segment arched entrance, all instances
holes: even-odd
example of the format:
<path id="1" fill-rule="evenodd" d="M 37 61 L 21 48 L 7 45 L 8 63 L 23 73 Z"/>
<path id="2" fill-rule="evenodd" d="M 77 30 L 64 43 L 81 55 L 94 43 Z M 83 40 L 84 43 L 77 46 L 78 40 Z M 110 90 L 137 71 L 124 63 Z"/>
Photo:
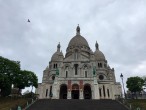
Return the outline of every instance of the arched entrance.
<path id="1" fill-rule="evenodd" d="M 84 99 L 91 99 L 92 98 L 91 87 L 89 84 L 85 84 L 84 87 L 84 93 L 83 91 L 84 95 Z"/>
<path id="2" fill-rule="evenodd" d="M 79 85 L 77 84 L 73 84 L 72 87 L 72 92 L 71 93 L 72 99 L 79 99 Z"/>
<path id="3" fill-rule="evenodd" d="M 67 85 L 66 84 L 62 84 L 60 87 L 60 99 L 67 99 Z"/>

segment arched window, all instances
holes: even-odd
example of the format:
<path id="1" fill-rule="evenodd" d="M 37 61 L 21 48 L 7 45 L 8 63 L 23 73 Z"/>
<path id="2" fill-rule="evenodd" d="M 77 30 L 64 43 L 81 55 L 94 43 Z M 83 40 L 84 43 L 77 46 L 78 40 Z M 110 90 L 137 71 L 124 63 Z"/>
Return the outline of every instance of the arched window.
<path id="1" fill-rule="evenodd" d="M 100 63 L 100 67 L 102 68 L 102 63 Z"/>
<path id="2" fill-rule="evenodd" d="M 98 63 L 98 67 L 100 68 L 104 67 L 102 65 L 102 63 Z"/>
<path id="3" fill-rule="evenodd" d="M 54 64 L 53 68 L 54 66 L 54 69 L 57 68 L 57 64 Z"/>
<path id="4" fill-rule="evenodd" d="M 78 71 L 78 64 L 74 64 L 75 70 L 75 75 L 79 74 L 77 73 Z"/>
<path id="5" fill-rule="evenodd" d="M 57 64 L 55 63 L 53 67 L 54 69 L 57 68 Z"/>
<path id="6" fill-rule="evenodd" d="M 85 78 L 87 78 L 87 71 L 85 71 Z"/>
<path id="7" fill-rule="evenodd" d="M 66 79 L 68 76 L 68 71 L 66 71 Z"/>
<path id="8" fill-rule="evenodd" d="M 46 98 L 48 94 L 48 89 L 46 89 Z"/>

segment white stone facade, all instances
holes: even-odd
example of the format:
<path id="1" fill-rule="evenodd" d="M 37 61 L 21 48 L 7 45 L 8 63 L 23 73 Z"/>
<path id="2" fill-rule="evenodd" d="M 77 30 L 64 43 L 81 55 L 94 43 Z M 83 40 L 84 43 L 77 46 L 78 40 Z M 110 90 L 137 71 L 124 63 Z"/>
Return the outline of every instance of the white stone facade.
<path id="1" fill-rule="evenodd" d="M 75 36 L 71 39 L 67 48 L 65 58 L 60 50 L 60 44 L 58 44 L 57 49 L 57 51 L 53 54 L 50 63 L 49 61 L 49 66 L 44 70 L 43 75 L 43 79 L 42 83 L 39 84 L 37 90 L 36 88 L 36 93 L 38 94 L 40 99 L 48 98 L 57 99 L 114 99 L 122 94 L 121 86 L 119 82 L 118 84 L 115 79 L 115 75 L 114 68 L 111 69 L 107 62 L 107 61 L 104 55 L 99 49 L 98 43 L 95 44 L 96 50 L 94 53 L 89 47 L 88 43 L 85 38 L 80 35 L 80 27 L 78 26 L 76 30 L 76 36 Z"/>

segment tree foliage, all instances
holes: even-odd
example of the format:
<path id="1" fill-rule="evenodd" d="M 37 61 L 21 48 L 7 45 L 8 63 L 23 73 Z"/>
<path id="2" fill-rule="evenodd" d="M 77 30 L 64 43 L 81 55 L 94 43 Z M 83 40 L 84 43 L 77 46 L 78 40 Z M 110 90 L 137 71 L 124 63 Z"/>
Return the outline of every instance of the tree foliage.
<path id="1" fill-rule="evenodd" d="M 37 87 L 38 85 L 38 81 L 37 77 L 33 72 L 25 70 L 21 70 L 18 74 L 16 79 L 16 83 L 14 84 L 15 86 L 16 87 L 20 89 L 25 89 L 23 88 L 28 87 L 32 86 Z"/>
<path id="2" fill-rule="evenodd" d="M 10 94 L 11 92 L 11 86 L 14 82 L 15 81 L 15 77 L 20 70 L 20 65 L 18 61 L 14 61 L 4 58 L 0 56 L 0 88 L 1 92 L 0 93 L 2 96 L 6 96 Z"/>
<path id="3" fill-rule="evenodd" d="M 2 96 L 6 96 L 10 94 L 11 92 L 11 83 L 7 75 L 0 74 L 0 90 L 1 88 L 0 95 Z"/>
<path id="4" fill-rule="evenodd" d="M 37 87 L 38 81 L 37 77 L 33 72 L 25 70 L 20 70 L 20 62 L 16 61 L 13 61 L 6 58 L 4 58 L 0 56 L 0 96 L 6 96 L 10 94 L 11 93 L 11 89 L 12 83 L 15 87 L 19 88 L 19 90 L 26 88 L 24 87 L 28 87 L 32 86 Z"/>
<path id="5" fill-rule="evenodd" d="M 141 77 L 135 76 L 137 77 L 132 77 L 128 78 L 126 84 L 127 84 L 127 88 L 132 92 L 139 92 L 143 90 L 144 81 Z"/>

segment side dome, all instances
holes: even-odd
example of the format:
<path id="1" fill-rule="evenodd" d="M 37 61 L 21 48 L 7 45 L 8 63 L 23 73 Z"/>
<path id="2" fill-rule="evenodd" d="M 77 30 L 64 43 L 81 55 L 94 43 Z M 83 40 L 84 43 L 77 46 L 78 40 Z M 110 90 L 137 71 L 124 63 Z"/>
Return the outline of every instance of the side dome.
<path id="1" fill-rule="evenodd" d="M 62 52 L 58 52 L 58 51 L 54 53 L 51 58 L 51 61 L 59 61 L 61 57 L 62 59 L 63 57 L 63 53 Z"/>
<path id="2" fill-rule="evenodd" d="M 60 42 L 57 47 L 57 51 L 52 55 L 51 60 L 52 61 L 58 61 L 64 58 L 62 51 L 60 51 L 60 46 L 61 48 L 60 44 Z"/>
<path id="3" fill-rule="evenodd" d="M 104 55 L 100 50 L 96 50 L 94 53 L 95 57 L 95 60 L 105 60 L 105 56 Z"/>
<path id="4" fill-rule="evenodd" d="M 99 50 L 99 46 L 96 40 L 95 48 L 96 46 L 96 51 L 94 52 L 95 58 L 95 60 L 105 60 L 105 57 L 103 53 Z"/>

